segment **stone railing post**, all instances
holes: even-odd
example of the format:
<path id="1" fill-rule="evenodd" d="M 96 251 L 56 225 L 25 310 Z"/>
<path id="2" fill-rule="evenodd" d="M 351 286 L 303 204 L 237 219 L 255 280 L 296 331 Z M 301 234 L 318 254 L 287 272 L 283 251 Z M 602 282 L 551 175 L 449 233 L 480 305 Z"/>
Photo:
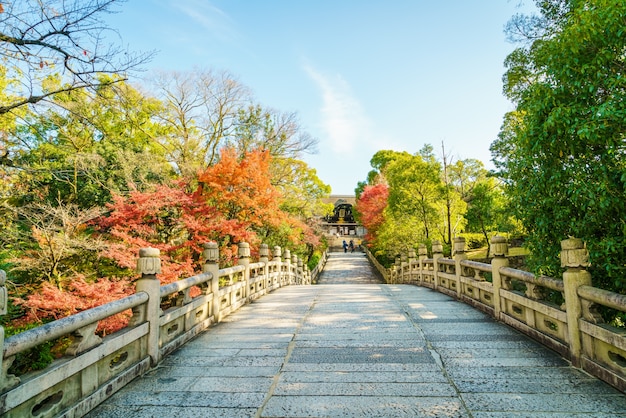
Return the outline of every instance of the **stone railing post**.
<path id="1" fill-rule="evenodd" d="M 269 248 L 267 244 L 261 244 L 259 248 L 259 261 L 264 263 L 263 274 L 264 278 L 263 280 L 265 285 L 266 292 L 269 292 L 270 283 L 269 278 L 269 270 L 268 266 L 269 258 Z"/>
<path id="2" fill-rule="evenodd" d="M 493 302 L 494 308 L 494 315 L 495 319 L 499 320 L 502 312 L 500 292 L 502 288 L 502 278 L 500 272 L 500 267 L 508 267 L 509 263 L 508 254 L 508 244 L 506 238 L 501 236 L 496 235 L 490 239 L 490 252 L 493 257 L 491 261 L 492 271 Z"/>
<path id="3" fill-rule="evenodd" d="M 245 267 L 244 274 L 244 278 L 245 286 L 244 291 L 242 295 L 244 301 L 249 302 L 250 298 L 250 271 L 249 267 L 250 261 L 250 248 L 249 243 L 243 242 L 238 244 L 238 265 L 242 265 Z"/>
<path id="4" fill-rule="evenodd" d="M 394 267 L 394 272 L 392 282 L 394 284 L 400 283 L 401 267 L 401 263 L 402 263 L 400 254 L 397 254 L 395 260 Z"/>
<path id="5" fill-rule="evenodd" d="M 413 283 L 415 277 L 417 273 L 415 270 L 415 263 L 417 259 L 416 256 L 416 252 L 414 248 L 410 248 L 408 254 L 408 258 L 409 270 L 408 268 L 409 276 L 409 283 Z"/>
<path id="6" fill-rule="evenodd" d="M 466 241 L 464 237 L 455 237 L 453 243 L 453 256 L 455 263 L 456 288 L 457 292 L 457 298 L 460 299 L 462 291 L 461 279 L 463 271 L 463 269 L 461 265 L 461 261 L 467 259 L 467 254 L 466 256 L 465 249 Z"/>
<path id="7" fill-rule="evenodd" d="M 278 287 L 282 286 L 282 261 L 281 256 L 282 254 L 282 250 L 280 246 L 275 246 L 273 250 L 273 260 L 277 261 L 277 263 L 276 270 L 277 274 L 273 280 L 278 280 Z M 272 283 L 273 288 L 275 283 Z"/>
<path id="8" fill-rule="evenodd" d="M 579 287 L 585 285 L 591 286 L 591 275 L 585 268 L 590 266 L 588 252 L 582 240 L 575 238 L 570 238 L 565 240 L 561 241 L 561 266 L 567 268 L 563 275 L 564 293 L 566 312 L 571 363 L 576 367 L 580 367 L 582 347 L 579 325 L 579 320 L 582 316 L 582 304 L 577 293 Z"/>
<path id="9" fill-rule="evenodd" d="M 424 283 L 423 269 L 424 271 L 424 260 L 428 258 L 428 252 L 427 248 L 425 244 L 419 244 L 418 249 L 419 271 L 419 279 L 420 283 Z"/>
<path id="10" fill-rule="evenodd" d="M 439 286 L 439 268 L 438 259 L 443 258 L 443 246 L 440 241 L 434 240 L 432 243 L 433 260 L 434 268 L 434 281 L 433 286 L 434 290 L 437 290 Z"/>
<path id="11" fill-rule="evenodd" d="M 400 266 L 400 279 L 399 283 L 407 283 L 407 279 L 405 273 L 406 268 L 407 270 L 408 262 L 408 258 L 407 253 L 402 253 L 401 256 L 400 261 L 401 259 Z"/>
<path id="12" fill-rule="evenodd" d="M 161 273 L 160 250 L 155 248 L 148 247 L 139 249 L 139 257 L 137 263 L 137 272 L 141 275 L 136 284 L 136 292 L 144 292 L 148 294 L 149 298 L 146 306 L 140 317 L 141 322 L 145 321 L 149 323 L 149 330 L 147 346 L 148 355 L 150 356 L 152 366 L 154 366 L 160 361 L 160 349 L 159 345 L 160 335 L 160 283 L 156 275 Z"/>
<path id="13" fill-rule="evenodd" d="M 20 383 L 20 379 L 13 375 L 8 375 L 8 370 L 12 364 L 15 357 L 4 360 L 4 340 L 5 338 L 4 327 L 0 325 L 0 391 L 16 386 Z M 6 278 L 6 273 L 4 270 L 0 270 L 0 315 L 6 315 L 8 312 L 8 293 L 5 286 Z"/>
<path id="14" fill-rule="evenodd" d="M 284 285 L 289 284 L 291 280 L 291 254 L 289 249 L 285 249 L 283 252 L 283 261 L 285 265 L 285 274 L 282 281 L 281 282 L 281 286 Z"/>
<path id="15" fill-rule="evenodd" d="M 203 273 L 210 273 L 212 277 L 210 286 L 213 297 L 212 302 L 212 313 L 215 323 L 220 322 L 221 318 L 220 311 L 220 306 L 221 304 L 219 296 L 219 251 L 218 244 L 214 242 L 203 243 L 203 254 L 204 262 L 202 269 Z"/>
<path id="16" fill-rule="evenodd" d="M 302 285 L 305 284 L 305 280 L 306 280 L 305 276 L 305 272 L 302 258 L 299 257 L 297 260 L 298 279 L 296 284 Z"/>
<path id="17" fill-rule="evenodd" d="M 293 267 L 294 273 L 293 278 L 293 282 L 290 282 L 290 284 L 298 284 L 300 279 L 299 275 L 298 266 L 298 258 L 297 254 L 293 254 L 292 257 L 291 263 Z"/>

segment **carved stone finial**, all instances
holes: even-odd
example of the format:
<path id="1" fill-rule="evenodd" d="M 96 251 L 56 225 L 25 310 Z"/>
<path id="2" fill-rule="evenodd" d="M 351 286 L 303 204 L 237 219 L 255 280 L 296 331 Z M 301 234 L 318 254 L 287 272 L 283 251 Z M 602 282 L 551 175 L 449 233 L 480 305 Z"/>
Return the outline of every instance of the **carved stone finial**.
<path id="1" fill-rule="evenodd" d="M 269 248 L 267 244 L 261 244 L 259 248 L 259 256 L 263 258 L 268 258 L 269 256 Z"/>
<path id="2" fill-rule="evenodd" d="M 216 264 L 219 260 L 219 251 L 218 244 L 214 242 L 203 243 L 203 257 L 206 263 Z"/>
<path id="3" fill-rule="evenodd" d="M 137 262 L 137 272 L 143 275 L 152 275 L 161 273 L 160 250 L 155 248 L 143 248 L 139 250 L 139 258 Z"/>
<path id="4" fill-rule="evenodd" d="M 245 242 L 243 242 L 238 244 L 238 257 L 241 258 L 249 258 L 250 256 L 250 247 L 249 243 Z"/>
<path id="5" fill-rule="evenodd" d="M 502 236 L 496 235 L 491 238 L 490 243 L 490 250 L 491 254 L 495 257 L 506 257 L 508 254 L 508 244 L 506 238 Z"/>
<path id="6" fill-rule="evenodd" d="M 415 259 L 416 257 L 416 252 L 414 248 L 410 248 L 412 249 L 409 249 L 408 255 L 409 259 Z"/>
<path id="7" fill-rule="evenodd" d="M 281 258 L 282 252 L 282 250 L 280 246 L 275 246 L 273 250 L 273 258 Z"/>
<path id="8" fill-rule="evenodd" d="M 291 254 L 289 249 L 285 249 L 283 252 L 283 256 L 285 261 L 289 260 L 290 262 L 291 258 Z"/>
<path id="9" fill-rule="evenodd" d="M 418 249 L 418 255 L 421 257 L 426 257 L 428 256 L 428 252 L 427 248 L 425 244 L 419 244 Z"/>
<path id="10" fill-rule="evenodd" d="M 581 239 L 571 237 L 561 242 L 561 266 L 569 268 L 581 268 L 588 267 L 591 265 L 589 261 L 589 254 L 586 246 Z"/>
<path id="11" fill-rule="evenodd" d="M 443 252 L 443 246 L 440 241 L 436 240 L 435 239 L 432 243 L 432 252 L 435 254 L 442 254 Z"/>
<path id="12" fill-rule="evenodd" d="M 466 241 L 464 237 L 455 237 L 453 241 L 453 248 L 454 254 L 458 254 L 466 252 L 465 251 L 465 247 Z"/>

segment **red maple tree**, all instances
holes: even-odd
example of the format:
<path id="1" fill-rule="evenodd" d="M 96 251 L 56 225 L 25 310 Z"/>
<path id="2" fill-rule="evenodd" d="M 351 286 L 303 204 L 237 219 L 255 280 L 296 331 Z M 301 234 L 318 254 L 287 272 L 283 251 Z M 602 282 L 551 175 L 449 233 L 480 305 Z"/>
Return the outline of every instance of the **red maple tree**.
<path id="1" fill-rule="evenodd" d="M 366 240 L 370 241 L 375 239 L 377 231 L 384 221 L 384 210 L 387 205 L 387 201 L 389 193 L 388 185 L 381 183 L 379 184 L 366 186 L 356 203 L 357 212 L 359 213 L 361 222 L 367 230 Z"/>

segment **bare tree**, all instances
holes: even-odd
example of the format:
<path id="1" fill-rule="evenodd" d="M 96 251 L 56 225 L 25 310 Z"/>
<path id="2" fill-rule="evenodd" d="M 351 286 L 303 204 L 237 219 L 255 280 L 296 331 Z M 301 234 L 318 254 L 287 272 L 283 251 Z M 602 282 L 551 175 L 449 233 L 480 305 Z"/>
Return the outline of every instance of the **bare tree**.
<path id="1" fill-rule="evenodd" d="M 101 215 L 102 208 L 79 209 L 76 205 L 52 205 L 45 203 L 37 203 L 24 206 L 17 209 L 18 214 L 29 229 L 19 230 L 13 239 L 23 245 L 32 247 L 18 257 L 8 260 L 14 265 L 13 269 L 17 271 L 27 271 L 33 274 L 39 275 L 52 284 L 59 286 L 62 278 L 72 270 L 72 262 L 67 262 L 74 256 L 84 255 L 89 252 L 96 252 L 104 248 L 105 243 L 99 238 L 95 238 L 87 232 L 87 224 L 92 220 Z"/>
<path id="2" fill-rule="evenodd" d="M 173 72 L 161 73 L 153 80 L 156 90 L 155 94 L 165 103 L 166 109 L 160 116 L 162 122 L 169 128 L 169 133 L 159 140 L 165 148 L 169 159 L 183 175 L 194 175 L 198 169 L 202 169 L 216 162 L 220 146 L 228 142 L 228 137 L 234 134 L 239 109 L 251 101 L 251 92 L 229 72 L 218 72 L 197 70 L 193 72 Z"/>
<path id="3" fill-rule="evenodd" d="M 4 60 L 8 77 L 18 81 L 9 85 L 5 102 L 0 104 L 0 115 L 29 104 L 36 104 L 57 93 L 92 87 L 102 84 L 97 78 L 98 73 L 121 74 L 134 69 L 151 58 L 152 53 L 134 54 L 111 42 L 111 35 L 118 34 L 104 23 L 103 17 L 114 12 L 113 7 L 125 0 L 14 0 L 0 3 L 0 55 Z M 124 78 L 115 78 L 108 82 L 120 81 Z"/>

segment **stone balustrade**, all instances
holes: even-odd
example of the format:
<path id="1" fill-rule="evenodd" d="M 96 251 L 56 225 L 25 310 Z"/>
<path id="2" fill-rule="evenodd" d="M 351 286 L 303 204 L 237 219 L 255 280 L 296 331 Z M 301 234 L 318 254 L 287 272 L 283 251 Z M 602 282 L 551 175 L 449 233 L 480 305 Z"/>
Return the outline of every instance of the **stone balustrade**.
<path id="1" fill-rule="evenodd" d="M 508 246 L 504 237 L 496 236 L 491 239 L 491 253 L 495 255 L 490 264 L 467 260 L 465 253 L 465 239 L 455 238 L 452 258 L 443 258 L 441 243 L 434 242 L 432 258 L 427 258 L 426 246 L 420 245 L 418 259 L 413 250 L 405 257 L 399 257 L 395 265 L 388 269 L 381 266 L 368 251 L 368 257 L 378 269 L 387 283 L 407 283 L 428 287 L 467 303 L 535 339 L 559 353 L 574 365 L 609 383 L 622 391 L 626 391 L 626 330 L 604 323 L 597 311 L 599 305 L 626 313 L 626 295 L 591 287 L 591 276 L 585 269 L 589 264 L 589 256 L 582 240 L 572 238 L 562 241 L 561 264 L 566 269 L 561 279 L 540 276 L 508 267 Z M 550 303 L 545 296 L 549 292 L 561 293 L 564 303 L 560 306 Z"/>
<path id="2" fill-rule="evenodd" d="M 158 364 L 162 358 L 243 305 L 283 286 L 312 284 L 328 259 L 325 253 L 313 273 L 296 255 L 291 256 L 290 251 L 275 247 L 270 261 L 268 245 L 261 245 L 259 262 L 250 263 L 250 246 L 246 243 L 239 244 L 238 265 L 220 269 L 218 265 L 219 255 L 217 243 L 204 244 L 202 273 L 161 286 L 158 279 L 160 268 L 159 250 L 152 248 L 140 249 L 137 270 L 141 276 L 137 281 L 135 294 L 23 332 L 4 339 L 4 330 L 0 325 L 0 349 L 2 353 L 0 373 L 0 417 L 81 417 L 133 379 Z M 63 357 L 53 362 L 47 368 L 20 376 L 9 375 L 9 369 L 16 356 L 41 344 L 61 339 L 67 339 L 68 346 Z M 100 320 L 132 309 L 132 317 L 127 327 L 102 339 L 94 333 Z M 7 314 L 6 273 L 0 269 L 0 314 Z"/>

